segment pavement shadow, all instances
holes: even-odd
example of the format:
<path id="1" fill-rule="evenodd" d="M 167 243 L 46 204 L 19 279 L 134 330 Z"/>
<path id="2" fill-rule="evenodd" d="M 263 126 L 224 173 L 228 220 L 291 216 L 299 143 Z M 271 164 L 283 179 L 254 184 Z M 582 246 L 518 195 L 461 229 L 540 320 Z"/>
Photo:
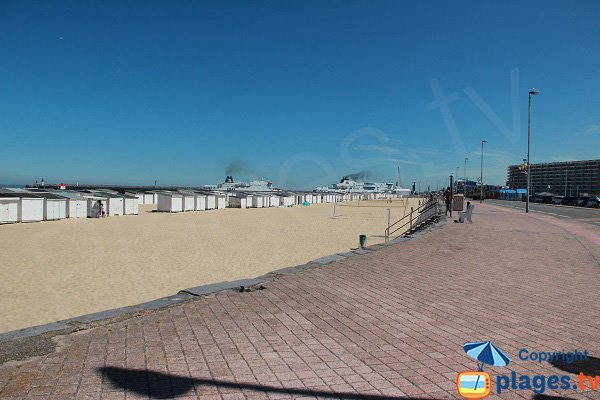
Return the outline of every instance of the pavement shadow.
<path id="1" fill-rule="evenodd" d="M 189 378 L 152 371 L 114 367 L 103 367 L 98 369 L 115 387 L 155 399 L 169 399 L 185 395 L 193 390 L 194 386 L 211 386 L 221 388 L 261 392 L 265 393 L 304 396 L 316 396 L 323 398 L 358 400 L 422 400 L 417 397 L 404 397 L 341 392 L 335 392 L 295 388 L 286 388 L 250 383 L 240 383 L 208 378 Z M 427 400 L 433 400 L 429 396 Z"/>
<path id="2" fill-rule="evenodd" d="M 563 371 L 575 374 L 583 373 L 584 375 L 591 376 L 596 376 L 600 375 L 600 359 L 595 357 L 588 356 L 588 360 L 579 360 L 569 363 L 563 360 L 553 360 L 551 363 L 554 367 Z"/>

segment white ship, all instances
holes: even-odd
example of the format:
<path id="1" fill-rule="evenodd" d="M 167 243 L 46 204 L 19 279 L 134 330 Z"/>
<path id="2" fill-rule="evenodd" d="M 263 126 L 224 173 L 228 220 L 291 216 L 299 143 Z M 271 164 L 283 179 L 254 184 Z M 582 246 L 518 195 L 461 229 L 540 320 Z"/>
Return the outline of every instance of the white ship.
<path id="1" fill-rule="evenodd" d="M 349 176 L 343 176 L 339 183 L 335 183 L 328 186 L 323 186 L 315 188 L 314 191 L 319 192 L 339 192 L 343 193 L 345 192 L 358 193 L 362 192 L 379 193 L 393 193 L 407 196 L 411 194 L 411 189 L 406 189 L 401 187 L 400 173 L 398 168 L 398 180 L 396 183 L 376 182 L 359 182 L 350 178 Z"/>
<path id="2" fill-rule="evenodd" d="M 225 191 L 253 191 L 260 192 L 273 191 L 277 190 L 272 187 L 272 183 L 264 180 L 254 180 L 249 183 L 243 182 L 235 182 L 232 176 L 228 175 L 223 183 L 220 183 L 216 185 L 205 185 L 204 187 L 205 189 Z"/>

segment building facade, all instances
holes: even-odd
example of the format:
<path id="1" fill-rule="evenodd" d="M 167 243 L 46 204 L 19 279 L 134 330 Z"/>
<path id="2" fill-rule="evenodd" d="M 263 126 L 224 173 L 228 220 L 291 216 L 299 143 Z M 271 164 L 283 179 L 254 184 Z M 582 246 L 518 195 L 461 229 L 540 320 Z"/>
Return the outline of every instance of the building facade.
<path id="1" fill-rule="evenodd" d="M 537 164 L 531 164 L 531 194 L 543 192 L 548 192 L 560 195 L 571 196 L 576 196 L 585 194 L 594 195 L 600 194 L 600 159 L 598 160 L 591 160 L 560 162 Z M 527 170 L 520 165 L 510 165 L 507 170 L 507 186 L 512 189 L 523 188 L 527 188 Z"/>

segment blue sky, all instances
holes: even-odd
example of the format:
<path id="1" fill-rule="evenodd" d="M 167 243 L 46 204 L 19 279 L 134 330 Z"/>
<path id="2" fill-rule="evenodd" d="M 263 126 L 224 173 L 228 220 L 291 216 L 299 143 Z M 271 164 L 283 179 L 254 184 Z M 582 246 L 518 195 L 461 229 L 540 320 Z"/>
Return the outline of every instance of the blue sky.
<path id="1" fill-rule="evenodd" d="M 543 92 L 534 98 L 532 120 L 532 162 L 598 158 L 600 154 L 600 3 L 592 1 L 462 1 L 458 2 L 358 1 L 217 1 L 211 2 L 95 1 L 4 1 L 0 2 L 0 49 L 3 55 L 0 67 L 0 182 L 25 183 L 43 177 L 48 182 L 120 183 L 197 185 L 221 181 L 230 162 L 240 165 L 236 179 L 268 178 L 278 186 L 304 189 L 337 181 L 341 175 L 368 170 L 372 180 L 394 181 L 396 165 L 400 165 L 404 185 L 417 181 L 422 187 L 442 185 L 457 166 L 463 176 L 464 158 L 468 156 L 467 175 L 474 180 L 479 175 L 480 143 L 484 138 L 484 180 L 489 183 L 504 184 L 507 164 L 519 163 L 526 154 L 527 124 L 527 93 L 533 85 Z"/>

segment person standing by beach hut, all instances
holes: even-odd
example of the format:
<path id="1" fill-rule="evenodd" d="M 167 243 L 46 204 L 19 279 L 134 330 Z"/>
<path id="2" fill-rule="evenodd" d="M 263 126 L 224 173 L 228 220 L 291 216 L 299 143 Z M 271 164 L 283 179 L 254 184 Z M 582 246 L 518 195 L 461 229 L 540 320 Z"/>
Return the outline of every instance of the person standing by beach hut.
<path id="1" fill-rule="evenodd" d="M 107 199 L 107 206 L 105 209 L 106 216 L 115 216 L 124 214 L 124 201 L 123 196 L 115 193 L 105 192 L 94 192 L 97 194 Z"/>

